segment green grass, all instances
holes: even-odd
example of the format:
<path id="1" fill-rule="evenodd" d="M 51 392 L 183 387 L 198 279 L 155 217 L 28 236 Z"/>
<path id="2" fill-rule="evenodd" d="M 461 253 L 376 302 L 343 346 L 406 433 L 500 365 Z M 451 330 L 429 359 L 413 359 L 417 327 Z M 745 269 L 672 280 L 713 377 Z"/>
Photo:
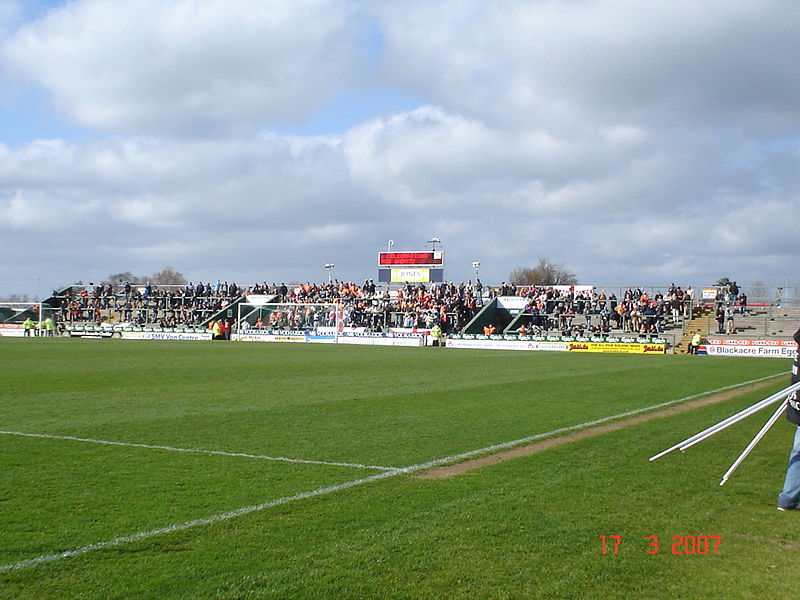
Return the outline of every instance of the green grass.
<path id="1" fill-rule="evenodd" d="M 686 452 L 649 463 L 647 457 L 787 385 L 788 376 L 767 389 L 721 403 L 480 469 L 449 480 L 420 480 L 404 474 L 311 498 L 296 500 L 238 517 L 29 567 L 0 572 L 0 598 L 764 598 L 795 598 L 798 515 L 774 511 L 791 438 L 791 425 L 780 422 L 725 488 L 717 485 L 722 473 L 769 415 L 749 420 Z M 142 342 L 107 340 L 1 340 L 0 429 L 4 430 L 321 460 L 404 467 L 789 370 L 787 362 L 771 359 L 581 355 L 308 345 Z M 319 465 L 305 465 L 0 434 L 0 566 L 213 515 L 374 475 L 376 471 Z M 671 537 L 685 535 L 722 535 L 719 555 L 671 555 Z M 601 555 L 599 535 L 622 535 L 620 554 Z M 648 555 L 648 535 L 660 536 L 661 553 Z"/>

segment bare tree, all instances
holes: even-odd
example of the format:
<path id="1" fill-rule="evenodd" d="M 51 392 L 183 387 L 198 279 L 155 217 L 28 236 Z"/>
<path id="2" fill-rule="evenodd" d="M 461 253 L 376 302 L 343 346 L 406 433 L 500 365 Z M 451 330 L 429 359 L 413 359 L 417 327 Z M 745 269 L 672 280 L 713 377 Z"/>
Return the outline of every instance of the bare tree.
<path id="1" fill-rule="evenodd" d="M 26 303 L 31 301 L 26 293 L 22 295 L 16 294 L 11 294 L 10 296 L 4 297 L 0 297 L 0 301 L 5 302 L 13 303 L 14 302 Z"/>
<path id="2" fill-rule="evenodd" d="M 135 275 L 129 271 L 110 274 L 104 279 L 103 283 L 109 283 L 116 285 L 128 283 L 135 284 L 143 284 L 149 281 L 153 284 L 158 285 L 184 285 L 188 283 L 183 274 L 175 270 L 171 267 L 166 267 L 161 271 L 156 273 L 148 277 Z"/>
<path id="3" fill-rule="evenodd" d="M 750 300 L 757 300 L 762 301 L 766 300 L 767 296 L 767 290 L 763 282 L 757 279 L 750 287 Z"/>
<path id="4" fill-rule="evenodd" d="M 171 267 L 166 267 L 160 272 L 154 274 L 150 277 L 149 281 L 154 284 L 159 285 L 186 285 L 188 282 L 181 272 L 176 271 Z"/>
<path id="5" fill-rule="evenodd" d="M 126 272 L 114 273 L 107 276 L 103 281 L 103 283 L 109 283 L 113 285 L 125 284 L 126 283 L 136 284 L 141 282 L 141 278 L 132 274 L 129 270 Z"/>
<path id="6" fill-rule="evenodd" d="M 554 263 L 541 257 L 535 267 L 522 267 L 513 270 L 509 277 L 509 281 L 515 284 L 522 285 L 535 285 L 539 286 L 548 285 L 574 285 L 578 282 L 575 274 L 567 270 L 563 265 Z"/>

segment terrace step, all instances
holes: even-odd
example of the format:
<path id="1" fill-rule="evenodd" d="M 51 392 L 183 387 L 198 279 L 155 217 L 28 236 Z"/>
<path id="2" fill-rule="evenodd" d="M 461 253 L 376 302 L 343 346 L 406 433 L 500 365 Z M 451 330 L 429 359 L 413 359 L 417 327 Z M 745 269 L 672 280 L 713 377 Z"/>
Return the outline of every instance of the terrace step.
<path id="1" fill-rule="evenodd" d="M 677 354 L 688 354 L 689 350 L 689 344 L 693 336 L 698 333 L 703 337 L 708 335 L 709 331 L 709 325 L 708 316 L 713 312 L 713 308 L 706 306 L 701 306 L 696 308 L 692 312 L 692 317 L 688 323 L 681 339 L 675 346 L 674 351 Z"/>

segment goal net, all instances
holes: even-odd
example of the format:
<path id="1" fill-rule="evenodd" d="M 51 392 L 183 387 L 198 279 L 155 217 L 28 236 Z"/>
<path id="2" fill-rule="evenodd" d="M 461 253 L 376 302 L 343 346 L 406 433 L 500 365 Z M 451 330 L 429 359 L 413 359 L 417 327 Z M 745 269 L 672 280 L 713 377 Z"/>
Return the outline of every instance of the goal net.
<path id="1" fill-rule="evenodd" d="M 234 331 L 238 334 L 254 334 L 270 332 L 287 332 L 291 333 L 324 332 L 333 334 L 341 329 L 343 321 L 343 313 L 339 305 L 327 303 L 266 303 L 262 304 L 248 303 L 239 303 L 237 313 L 237 318 Z"/>
<path id="2" fill-rule="evenodd" d="M 58 314 L 47 303 L 17 302 L 0 302 L 0 336 L 12 336 L 16 337 L 28 335 L 32 336 L 41 335 L 57 335 L 59 330 Z"/>

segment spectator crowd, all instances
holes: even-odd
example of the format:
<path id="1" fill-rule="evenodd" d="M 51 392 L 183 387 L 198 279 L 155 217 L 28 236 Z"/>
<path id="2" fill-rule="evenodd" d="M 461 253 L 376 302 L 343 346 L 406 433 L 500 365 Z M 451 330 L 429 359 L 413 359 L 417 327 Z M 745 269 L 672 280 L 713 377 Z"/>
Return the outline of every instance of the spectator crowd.
<path id="1" fill-rule="evenodd" d="M 183 286 L 155 286 L 150 284 L 134 285 L 127 283 L 115 287 L 110 284 L 91 285 L 79 288 L 73 287 L 67 295 L 58 298 L 57 310 L 63 322 L 78 322 L 99 323 L 109 320 L 137 325 L 156 324 L 164 327 L 187 326 L 199 326 L 239 297 L 243 291 L 234 283 L 222 282 L 218 280 L 216 284 L 200 282 Z"/>
<path id="2" fill-rule="evenodd" d="M 615 293 L 582 286 L 520 286 L 504 283 L 496 287 L 486 287 L 479 281 L 463 283 L 404 284 L 378 287 L 373 280 L 365 280 L 363 284 L 334 280 L 327 283 L 281 284 L 261 282 L 246 289 L 219 279 L 214 284 L 201 282 L 178 286 L 135 284 L 74 286 L 66 295 L 58 297 L 56 313 L 60 321 L 98 324 L 105 322 L 168 327 L 184 326 L 199 327 L 220 319 L 219 313 L 244 296 L 252 294 L 275 297 L 273 301 L 291 304 L 337 304 L 339 314 L 326 316 L 302 310 L 286 310 L 278 313 L 284 327 L 303 328 L 336 322 L 345 325 L 379 331 L 392 327 L 431 329 L 436 324 L 446 333 L 458 332 L 471 320 L 484 304 L 497 295 L 524 298 L 524 313 L 530 316 L 525 326 L 535 332 L 557 330 L 567 335 L 588 332 L 607 332 L 614 329 L 629 333 L 659 334 L 666 324 L 688 317 L 694 298 L 694 290 L 670 284 L 665 291 L 646 292 L 639 287 L 626 288 L 618 298 Z M 255 320 L 248 327 L 274 328 L 278 325 L 274 317 L 265 321 Z M 726 297 L 725 306 L 731 301 L 741 301 L 741 294 Z"/>

